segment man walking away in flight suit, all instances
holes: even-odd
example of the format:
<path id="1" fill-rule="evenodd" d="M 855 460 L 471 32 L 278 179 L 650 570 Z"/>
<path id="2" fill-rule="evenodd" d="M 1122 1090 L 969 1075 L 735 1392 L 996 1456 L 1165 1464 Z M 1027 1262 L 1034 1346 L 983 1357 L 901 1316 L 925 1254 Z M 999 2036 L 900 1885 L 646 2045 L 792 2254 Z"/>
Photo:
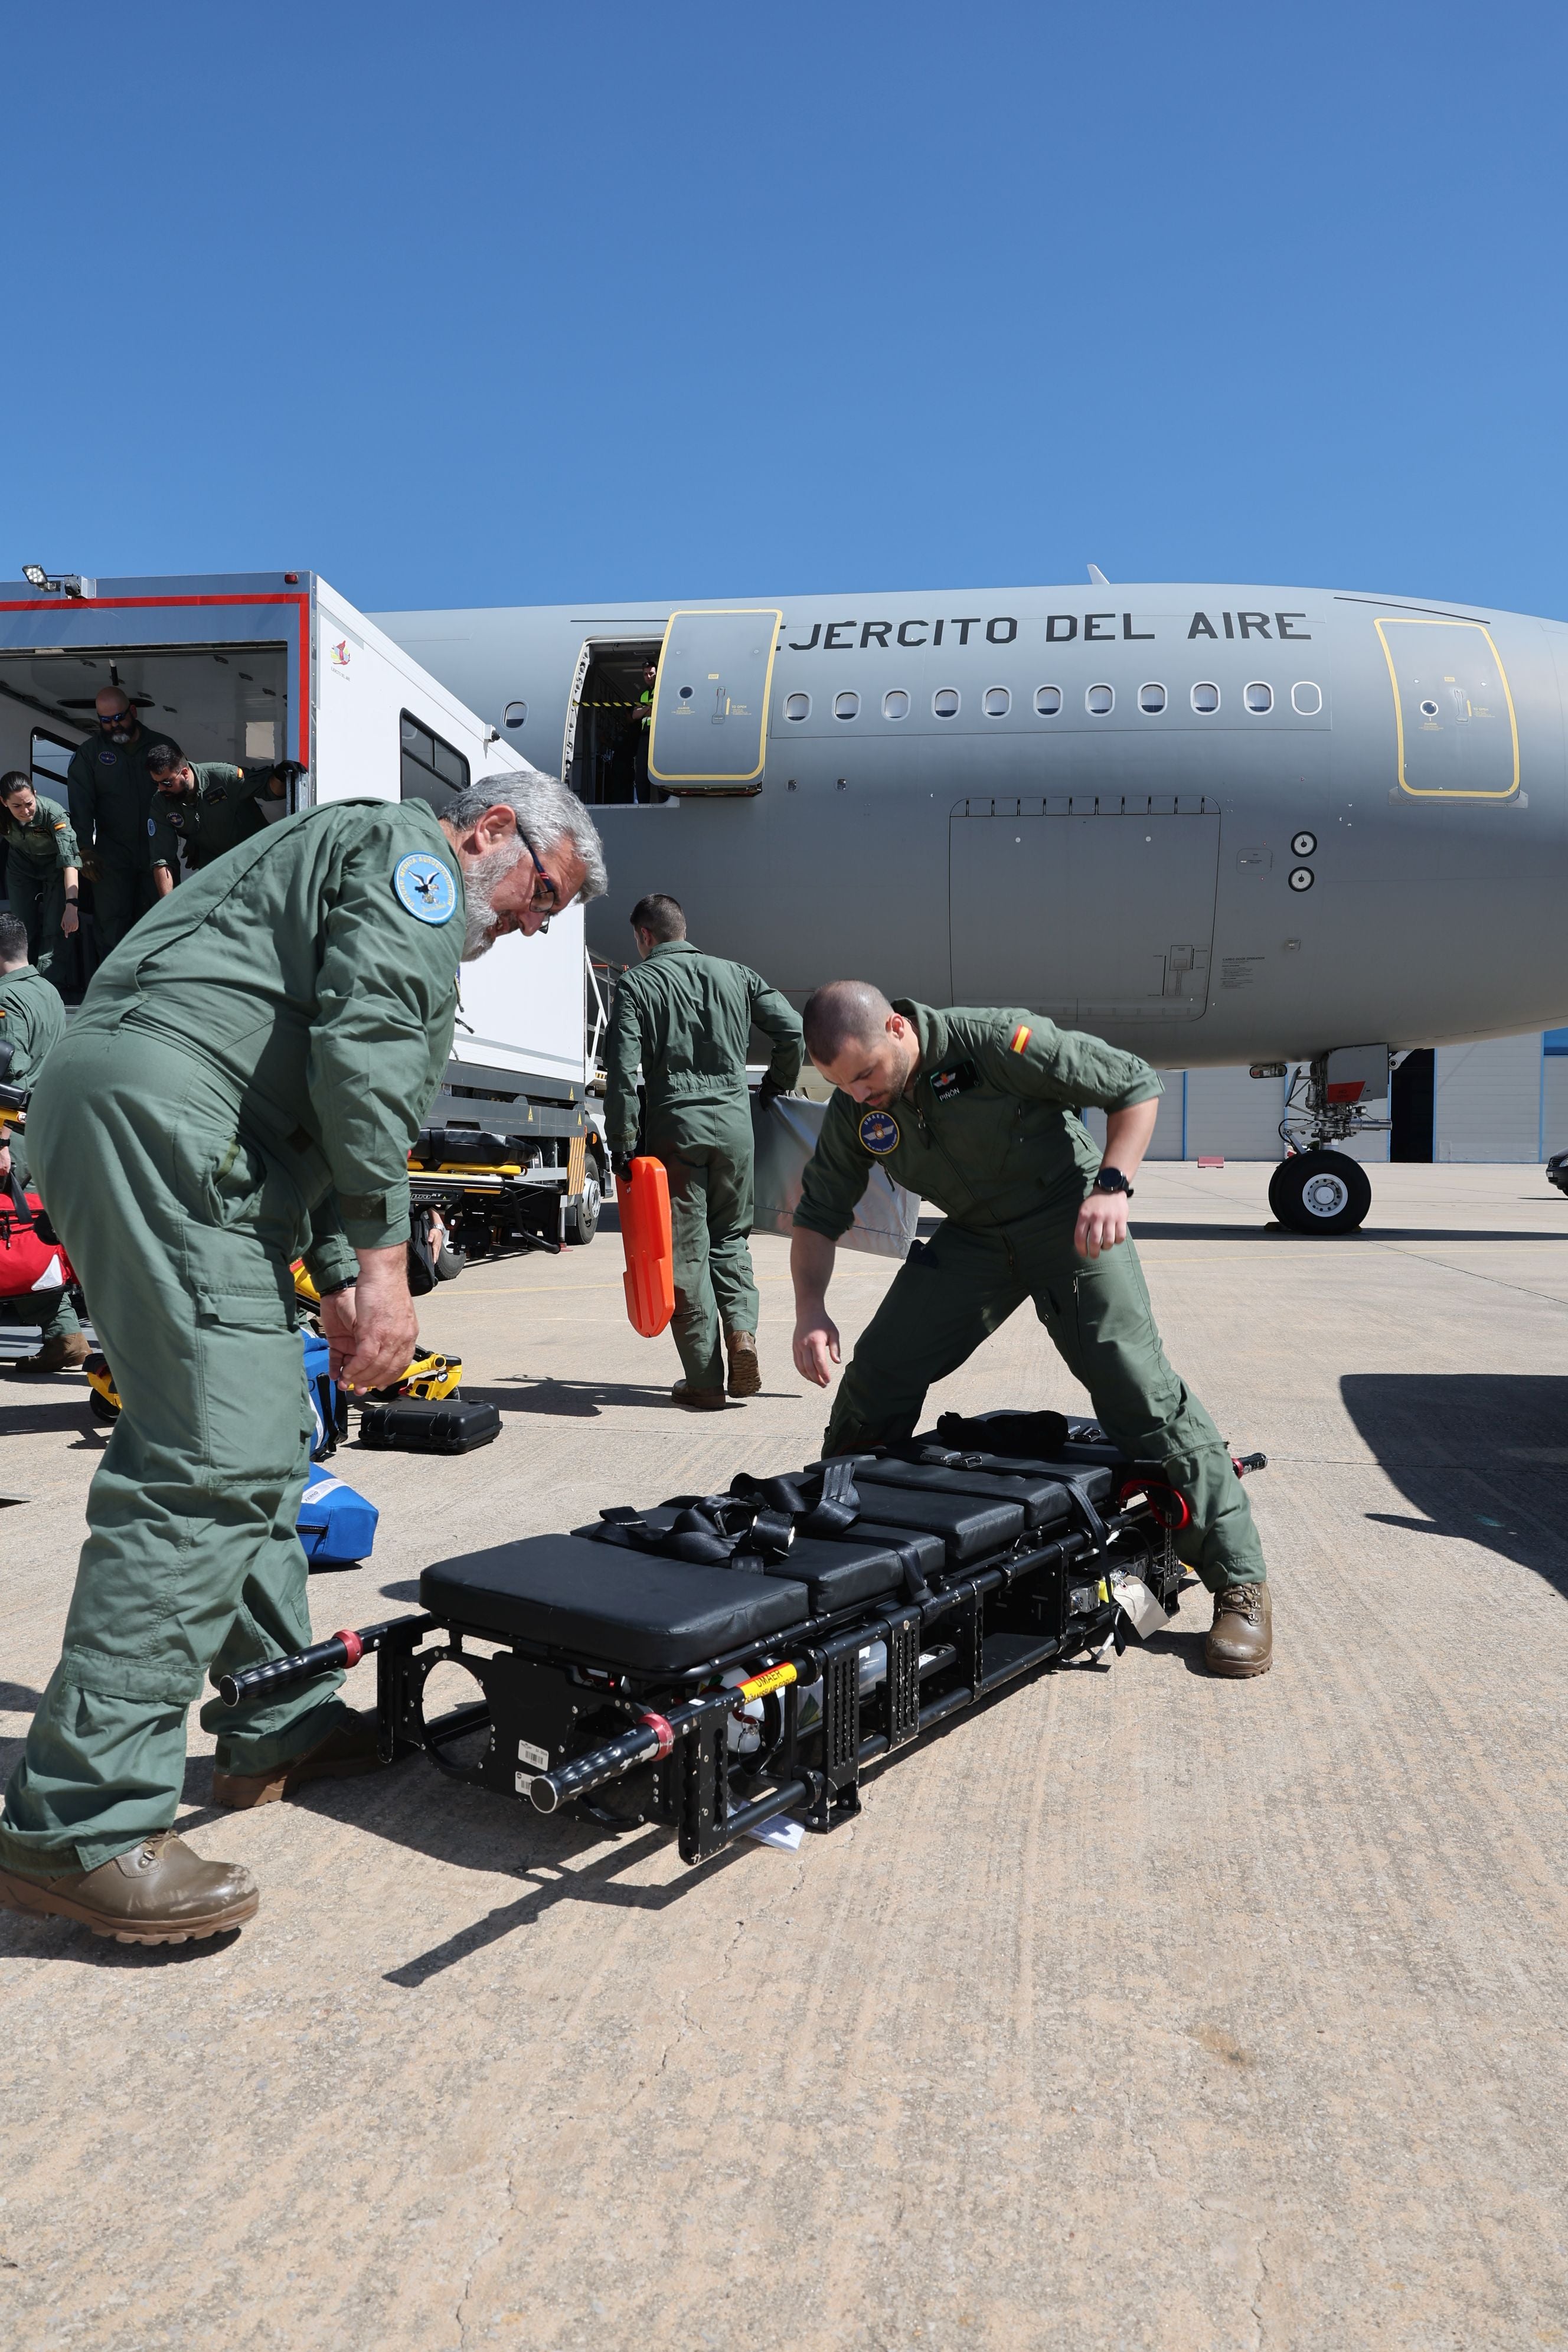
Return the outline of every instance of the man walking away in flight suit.
<path id="1" fill-rule="evenodd" d="M 839 1357 L 839 1338 L 825 1306 L 837 1248 L 874 1166 L 946 1213 L 931 1242 L 915 1245 L 862 1337 L 838 1390 L 823 1447 L 828 1456 L 907 1438 L 915 1430 L 929 1386 L 953 1372 L 1028 1298 L 1112 1442 L 1132 1461 L 1158 1465 L 1191 1513 L 1177 1547 L 1215 1598 L 1205 1653 L 1211 1673 L 1239 1678 L 1266 1672 L 1271 1662 L 1271 1611 L 1263 1558 L 1245 1493 L 1214 1422 L 1166 1361 L 1126 1219 L 1132 1181 L 1152 1133 L 1161 1081 L 1141 1058 L 1023 1011 L 935 1008 L 886 998 L 870 984 L 845 981 L 816 991 L 805 1007 L 805 1038 L 816 1067 L 836 1087 L 795 1214 L 792 1261 L 797 1307 L 795 1360 L 802 1375 L 825 1387 Z M 1102 1158 L 1078 1114 L 1087 1105 L 1106 1110 L 1108 1144 Z"/>
<path id="2" fill-rule="evenodd" d="M 0 1817 L 0 1905 L 63 1916 L 132 1942 L 182 1941 L 240 1925 L 258 1908 L 257 1886 L 242 1867 L 201 1860 L 172 1832 L 184 1773 L 186 1714 L 206 1679 L 289 1654 L 310 1642 L 306 1560 L 295 1530 L 310 1437 L 290 1262 L 302 1253 L 319 1293 L 334 1376 L 364 1390 L 397 1377 L 417 1349 L 406 1277 L 409 1150 L 442 1075 L 453 1033 L 458 967 L 507 931 L 536 932 L 552 910 L 605 887 L 599 839 L 582 804 L 552 778 L 514 771 L 454 794 L 439 819 L 426 803 L 350 801 L 314 807 L 235 847 L 148 914 L 101 968 L 33 1094 L 27 1134 L 43 1197 L 86 1289 L 123 1405 L 88 1498 L 88 1530 L 63 1643 Z M 343 1707 L 329 1675 L 201 1715 L 218 1738 L 213 1799 L 250 1807 L 375 1763 L 373 1725 Z"/>
<path id="3" fill-rule="evenodd" d="M 729 1396 L 742 1400 L 761 1391 L 755 1339 L 759 1306 L 748 1244 L 753 1208 L 753 1142 L 745 1064 L 753 1024 L 774 1041 L 772 1060 L 761 1091 L 763 1103 L 794 1087 L 802 1061 L 801 1020 L 784 998 L 745 966 L 700 953 L 688 941 L 683 910 L 673 898 L 656 893 L 640 899 L 630 919 L 642 963 L 621 977 L 606 1045 L 606 1133 L 617 1178 L 626 1173 L 637 1137 L 637 1069 L 641 1063 L 646 1099 L 643 1148 L 667 1168 L 671 1202 L 675 1295 L 673 1328 L 685 1375 L 671 1391 L 676 1403 L 693 1410 L 721 1409 L 725 1402 L 725 1349 L 729 1353 Z"/>

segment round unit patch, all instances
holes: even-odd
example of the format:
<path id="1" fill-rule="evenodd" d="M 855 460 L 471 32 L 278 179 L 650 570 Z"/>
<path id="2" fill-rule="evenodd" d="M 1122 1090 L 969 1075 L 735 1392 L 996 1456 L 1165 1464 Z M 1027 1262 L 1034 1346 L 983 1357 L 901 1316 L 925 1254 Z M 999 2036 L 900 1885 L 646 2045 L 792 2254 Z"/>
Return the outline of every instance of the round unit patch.
<path id="1" fill-rule="evenodd" d="M 457 902 L 455 887 L 450 873 L 439 858 L 428 853 L 412 853 L 400 859 L 393 877 L 395 891 L 402 906 L 418 919 L 432 926 L 444 925 L 454 913 Z"/>
<path id="2" fill-rule="evenodd" d="M 858 1124 L 858 1138 L 864 1148 L 875 1157 L 888 1156 L 897 1149 L 900 1140 L 900 1133 L 897 1121 L 889 1111 L 867 1111 Z"/>

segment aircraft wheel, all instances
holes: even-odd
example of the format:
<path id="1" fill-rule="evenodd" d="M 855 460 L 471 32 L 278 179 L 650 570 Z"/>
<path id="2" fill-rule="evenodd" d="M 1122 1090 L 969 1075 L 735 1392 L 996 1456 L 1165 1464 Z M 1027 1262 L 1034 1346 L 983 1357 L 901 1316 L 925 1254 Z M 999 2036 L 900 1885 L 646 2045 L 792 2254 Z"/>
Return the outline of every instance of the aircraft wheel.
<path id="1" fill-rule="evenodd" d="M 1268 1185 L 1269 1205 L 1279 1222 L 1295 1232 L 1318 1235 L 1338 1235 L 1359 1229 L 1371 1207 L 1371 1185 L 1362 1164 L 1345 1153 L 1316 1149 L 1284 1160 L 1275 1170 Z"/>

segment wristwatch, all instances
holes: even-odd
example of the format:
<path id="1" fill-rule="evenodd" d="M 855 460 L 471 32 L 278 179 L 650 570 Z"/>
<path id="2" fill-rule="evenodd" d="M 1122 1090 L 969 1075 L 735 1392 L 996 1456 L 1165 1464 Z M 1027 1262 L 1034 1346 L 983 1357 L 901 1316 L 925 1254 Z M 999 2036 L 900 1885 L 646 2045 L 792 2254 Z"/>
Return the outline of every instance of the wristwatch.
<path id="1" fill-rule="evenodd" d="M 1102 1165 L 1095 1179 L 1094 1189 L 1111 1193 L 1121 1193 L 1131 1200 L 1134 1195 L 1134 1189 L 1122 1171 L 1111 1166 Z"/>

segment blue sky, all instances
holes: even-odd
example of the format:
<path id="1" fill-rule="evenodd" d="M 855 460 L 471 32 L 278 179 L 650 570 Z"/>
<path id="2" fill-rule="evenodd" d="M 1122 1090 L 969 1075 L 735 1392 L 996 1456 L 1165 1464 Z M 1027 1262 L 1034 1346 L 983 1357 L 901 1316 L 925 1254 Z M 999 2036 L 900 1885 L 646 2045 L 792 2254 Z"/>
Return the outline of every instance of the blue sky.
<path id="1" fill-rule="evenodd" d="M 314 565 L 364 607 L 1077 581 L 1091 558 L 1114 580 L 1211 579 L 1368 586 L 1568 615 L 1568 168 L 1563 114 L 1568 8 L 1554 5 L 586 5 L 167 6 L 8 13 L 3 106 L 9 147 L 0 575 L 30 560 L 103 574 Z"/>

